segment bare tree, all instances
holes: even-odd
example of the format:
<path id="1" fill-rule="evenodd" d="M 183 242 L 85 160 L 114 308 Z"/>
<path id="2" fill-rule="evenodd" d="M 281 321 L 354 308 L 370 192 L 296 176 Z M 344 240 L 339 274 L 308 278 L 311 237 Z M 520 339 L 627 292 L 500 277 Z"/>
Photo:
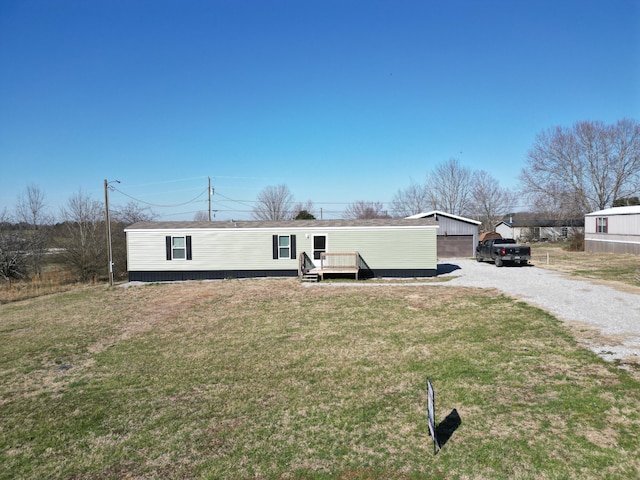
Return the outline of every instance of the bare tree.
<path id="1" fill-rule="evenodd" d="M 271 220 L 273 221 L 288 220 L 292 218 L 291 211 L 291 206 L 293 203 L 293 196 L 289 189 L 286 185 L 282 184 L 277 186 L 268 186 L 258 194 L 257 203 L 252 212 L 253 218 L 257 220 Z"/>
<path id="2" fill-rule="evenodd" d="M 548 184 L 546 192 L 530 195 L 531 204 L 538 217 L 551 220 L 573 220 L 583 218 L 582 205 L 581 199 L 567 185 L 557 182 Z"/>
<path id="3" fill-rule="evenodd" d="M 48 213 L 46 209 L 45 196 L 43 190 L 38 186 L 34 184 L 29 184 L 23 193 L 18 196 L 16 207 L 16 217 L 19 223 L 29 226 L 21 234 L 27 241 L 29 250 L 23 253 L 28 254 L 28 262 L 30 267 L 36 275 L 40 276 L 47 246 L 50 239 L 50 230 L 46 225 L 53 222 L 53 218 Z"/>
<path id="4" fill-rule="evenodd" d="M 30 184 L 21 195 L 19 195 L 16 207 L 16 216 L 19 221 L 26 223 L 36 229 L 40 226 L 51 221 L 50 217 L 46 211 L 45 195 L 42 189 L 38 186 L 34 184 Z"/>
<path id="5" fill-rule="evenodd" d="M 452 158 L 447 161 L 436 166 L 434 170 L 427 175 L 426 186 L 430 199 L 432 209 L 441 210 L 456 215 L 463 215 L 468 213 L 470 205 L 471 196 L 472 174 L 470 169 L 461 165 L 458 159 Z"/>
<path id="6" fill-rule="evenodd" d="M 127 226 L 139 222 L 156 220 L 157 216 L 149 207 L 142 207 L 136 201 L 131 201 L 122 207 L 115 207 L 112 216 L 115 221 Z"/>
<path id="7" fill-rule="evenodd" d="M 505 214 L 512 211 L 516 201 L 516 197 L 515 193 L 506 188 L 502 188 L 497 180 L 485 171 L 481 170 L 473 173 L 473 177 L 471 189 L 471 200 L 474 209 L 482 224 L 482 228 L 486 231 L 492 231 L 496 225 Z"/>
<path id="8" fill-rule="evenodd" d="M 634 120 L 624 119 L 610 126 L 598 121 L 588 121 L 578 122 L 572 128 L 556 127 L 542 132 L 537 135 L 533 146 L 528 153 L 527 162 L 520 175 L 520 179 L 526 193 L 535 198 L 546 196 L 560 196 L 553 199 L 558 204 L 569 197 L 579 215 L 609 207 L 617 198 L 633 196 L 638 193 L 640 186 L 640 125 Z"/>
<path id="9" fill-rule="evenodd" d="M 387 218 L 389 217 L 387 213 L 384 209 L 383 203 L 379 202 L 362 201 L 358 201 L 348 205 L 343 214 L 344 218 L 351 219 L 366 219 Z"/>
<path id="10" fill-rule="evenodd" d="M 69 199 L 67 205 L 60 210 L 67 229 L 67 235 L 62 241 L 63 252 L 62 256 L 66 262 L 77 274 L 79 279 L 83 281 L 94 279 L 104 270 L 104 260 L 106 256 L 106 234 L 104 218 L 104 207 L 100 202 L 92 200 L 89 196 L 80 191 Z"/>
<path id="11" fill-rule="evenodd" d="M 395 195 L 391 203 L 391 209 L 394 215 L 400 217 L 407 217 L 416 214 L 426 212 L 430 206 L 430 199 L 426 184 L 419 184 L 411 180 L 411 184 L 407 188 L 398 190 Z"/>
<path id="12" fill-rule="evenodd" d="M 198 222 L 205 222 L 209 220 L 208 212 L 204 211 L 198 211 L 194 214 L 193 221 Z"/>

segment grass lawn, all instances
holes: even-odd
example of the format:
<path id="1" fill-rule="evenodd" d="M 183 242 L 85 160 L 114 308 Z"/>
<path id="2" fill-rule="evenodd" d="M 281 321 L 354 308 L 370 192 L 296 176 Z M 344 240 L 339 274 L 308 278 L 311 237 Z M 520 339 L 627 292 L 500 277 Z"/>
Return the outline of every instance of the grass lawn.
<path id="1" fill-rule="evenodd" d="M 577 344 L 567 327 L 549 314 L 493 291 L 425 286 L 304 286 L 294 279 L 268 280 L 199 282 L 119 288 L 91 287 L 0 306 L 0 478 L 120 479 L 125 478 L 292 478 L 567 479 L 640 478 L 640 382 Z M 427 429 L 426 377 L 435 385 L 437 422 L 457 411 L 460 423 L 436 456 Z"/>
<path id="2" fill-rule="evenodd" d="M 618 288 L 626 286 L 636 287 L 630 291 L 640 293 L 640 255 L 584 252 L 572 252 L 565 249 L 566 243 L 542 243 L 532 245 L 532 254 L 535 265 L 544 268 L 555 270 L 577 278 L 587 279 L 591 281 L 598 281 L 609 282 Z M 545 264 L 548 258 L 550 264 Z"/>

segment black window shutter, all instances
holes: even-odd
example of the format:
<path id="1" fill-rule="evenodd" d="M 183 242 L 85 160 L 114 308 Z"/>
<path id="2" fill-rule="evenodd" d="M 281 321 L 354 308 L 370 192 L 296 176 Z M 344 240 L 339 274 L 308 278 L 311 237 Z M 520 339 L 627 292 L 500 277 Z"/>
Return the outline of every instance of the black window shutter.
<path id="1" fill-rule="evenodd" d="M 292 259 L 296 259 L 296 237 L 295 235 L 291 235 L 290 238 L 290 248 L 291 253 L 290 258 Z"/>
<path id="2" fill-rule="evenodd" d="M 192 237 L 190 236 L 186 236 L 186 260 L 192 260 Z"/>
<path id="3" fill-rule="evenodd" d="M 278 259 L 278 246 L 279 248 L 278 241 L 278 235 L 273 235 L 272 239 L 272 243 L 273 259 Z"/>
<path id="4" fill-rule="evenodd" d="M 166 236 L 166 260 L 172 260 L 172 237 L 170 236 Z"/>

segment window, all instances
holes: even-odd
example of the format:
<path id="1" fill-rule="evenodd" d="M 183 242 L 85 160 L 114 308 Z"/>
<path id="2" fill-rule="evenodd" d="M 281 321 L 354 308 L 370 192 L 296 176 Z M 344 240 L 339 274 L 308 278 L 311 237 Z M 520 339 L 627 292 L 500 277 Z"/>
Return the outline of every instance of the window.
<path id="1" fill-rule="evenodd" d="M 296 259 L 296 235 L 273 235 L 273 259 Z"/>
<path id="2" fill-rule="evenodd" d="M 192 260 L 192 255 L 191 236 L 166 236 L 166 260 Z"/>
<path id="3" fill-rule="evenodd" d="M 597 217 L 596 220 L 596 232 L 599 233 L 608 233 L 608 218 L 606 217 Z"/>
<path id="4" fill-rule="evenodd" d="M 288 236 L 279 236 L 279 258 L 290 258 L 290 237 Z"/>
<path id="5" fill-rule="evenodd" d="M 186 248 L 185 237 L 172 237 L 172 259 L 186 259 Z"/>

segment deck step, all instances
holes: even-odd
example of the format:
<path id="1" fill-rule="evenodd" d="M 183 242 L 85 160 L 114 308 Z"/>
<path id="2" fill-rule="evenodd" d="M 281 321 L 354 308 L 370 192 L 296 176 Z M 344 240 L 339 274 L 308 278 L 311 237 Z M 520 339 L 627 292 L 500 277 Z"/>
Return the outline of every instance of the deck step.
<path id="1" fill-rule="evenodd" d="M 319 280 L 319 275 L 315 273 L 307 273 L 302 275 L 301 280 L 303 282 L 318 282 Z"/>

